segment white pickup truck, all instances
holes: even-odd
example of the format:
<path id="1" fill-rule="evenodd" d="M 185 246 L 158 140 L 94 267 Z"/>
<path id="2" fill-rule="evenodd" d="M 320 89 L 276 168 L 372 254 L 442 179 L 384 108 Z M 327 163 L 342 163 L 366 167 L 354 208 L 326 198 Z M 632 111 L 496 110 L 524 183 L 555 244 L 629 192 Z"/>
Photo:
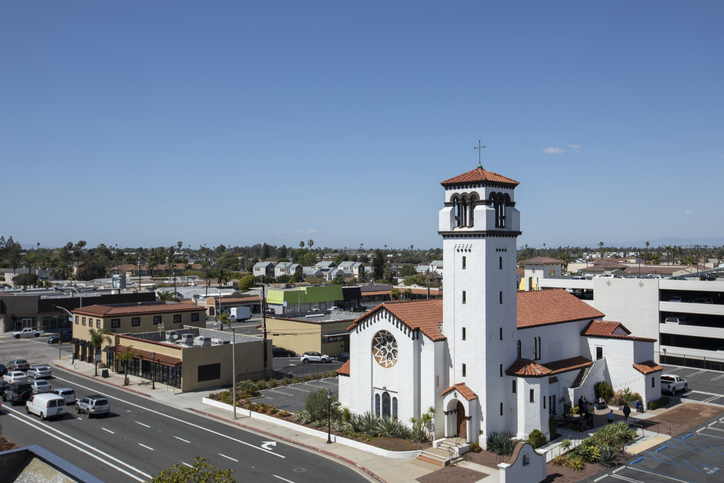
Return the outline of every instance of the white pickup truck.
<path id="1" fill-rule="evenodd" d="M 44 334 L 44 330 L 38 330 L 31 328 L 27 327 L 19 331 L 14 331 L 13 336 L 18 339 L 22 337 L 38 337 Z"/>
<path id="2" fill-rule="evenodd" d="M 681 376 L 666 374 L 660 376 L 661 388 L 661 392 L 667 392 L 673 395 L 676 395 L 676 393 L 681 391 L 683 392 L 688 390 L 688 383 L 686 379 Z"/>

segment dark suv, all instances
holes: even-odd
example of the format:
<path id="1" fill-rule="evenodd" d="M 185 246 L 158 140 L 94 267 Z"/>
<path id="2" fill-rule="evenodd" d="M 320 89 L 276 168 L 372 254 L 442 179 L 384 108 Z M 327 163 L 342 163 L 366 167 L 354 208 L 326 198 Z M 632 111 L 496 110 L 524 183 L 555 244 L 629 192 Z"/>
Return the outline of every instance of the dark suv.
<path id="1" fill-rule="evenodd" d="M 26 381 L 20 382 L 12 383 L 3 394 L 2 397 L 3 401 L 10 401 L 13 406 L 17 404 L 23 404 L 32 396 L 32 387 L 30 383 Z"/>

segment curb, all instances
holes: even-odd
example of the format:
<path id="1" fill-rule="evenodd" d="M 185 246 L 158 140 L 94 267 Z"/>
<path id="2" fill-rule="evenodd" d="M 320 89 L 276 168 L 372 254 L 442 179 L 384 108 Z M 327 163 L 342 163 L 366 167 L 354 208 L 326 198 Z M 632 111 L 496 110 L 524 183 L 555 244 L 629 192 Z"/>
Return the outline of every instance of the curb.
<path id="1" fill-rule="evenodd" d="M 102 378 L 99 382 L 121 389 L 140 395 L 145 396 L 151 398 L 151 395 L 140 391 L 129 388 L 127 386 L 119 385 L 115 383 L 108 381 L 103 381 Z M 94 380 L 95 380 L 95 376 L 87 375 L 81 372 L 74 369 L 60 366 L 54 361 L 51 361 L 50 364 L 51 365 L 75 374 L 81 376 Z"/>
<path id="2" fill-rule="evenodd" d="M 388 483 L 384 479 L 367 468 L 349 459 L 331 452 L 324 450 L 308 444 L 293 440 L 293 439 L 278 435 L 269 431 L 246 425 L 217 415 L 193 408 L 189 408 L 190 410 L 204 415 L 213 418 L 224 421 L 254 432 L 271 436 L 286 442 L 304 447 L 313 450 L 351 465 L 366 473 L 381 483 Z"/>

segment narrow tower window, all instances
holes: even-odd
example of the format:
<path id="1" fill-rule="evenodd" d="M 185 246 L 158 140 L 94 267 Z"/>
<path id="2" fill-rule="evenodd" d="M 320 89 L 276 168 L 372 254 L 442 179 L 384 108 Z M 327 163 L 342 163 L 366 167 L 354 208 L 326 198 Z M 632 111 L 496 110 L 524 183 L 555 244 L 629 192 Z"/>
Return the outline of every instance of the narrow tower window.
<path id="1" fill-rule="evenodd" d="M 503 338 L 503 329 L 501 326 L 499 330 L 500 334 L 499 332 L 499 337 L 502 342 Z"/>
<path id="2" fill-rule="evenodd" d="M 466 304 L 466 291 L 462 291 L 462 304 Z"/>
<path id="3" fill-rule="evenodd" d="M 465 270 L 466 268 L 466 258 L 464 255 L 462 258 L 462 269 Z"/>
<path id="4" fill-rule="evenodd" d="M 499 257 L 499 269 L 501 269 L 502 271 L 503 265 L 502 257 L 503 256 Z"/>
<path id="5" fill-rule="evenodd" d="M 466 339 L 466 329 L 464 326 L 462 329 L 462 340 L 465 341 Z"/>
<path id="6" fill-rule="evenodd" d="M 462 366 L 462 377 L 466 377 L 466 364 L 463 363 Z"/>
<path id="7" fill-rule="evenodd" d="M 521 355 L 522 349 L 522 345 L 520 340 L 518 340 L 517 343 L 517 358 L 520 359 L 522 354 Z"/>
<path id="8" fill-rule="evenodd" d="M 500 304 L 503 304 L 503 293 L 501 290 L 499 293 Z"/>

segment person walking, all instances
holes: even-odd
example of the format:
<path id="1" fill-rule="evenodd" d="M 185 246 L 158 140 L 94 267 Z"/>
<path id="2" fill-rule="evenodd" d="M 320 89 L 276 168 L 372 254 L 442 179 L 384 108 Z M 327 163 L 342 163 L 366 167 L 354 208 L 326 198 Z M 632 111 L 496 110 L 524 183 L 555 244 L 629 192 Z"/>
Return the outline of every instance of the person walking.
<path id="1" fill-rule="evenodd" d="M 586 413 L 587 419 L 592 428 L 593 426 L 593 418 L 595 410 L 593 404 L 589 401 L 586 405 Z"/>
<path id="2" fill-rule="evenodd" d="M 627 404 L 625 404 L 623 408 L 623 412 L 624 420 L 627 426 L 628 426 L 629 422 L 629 416 L 631 412 L 631 409 L 629 405 Z"/>
<path id="3" fill-rule="evenodd" d="M 613 410 L 610 410 L 608 414 L 607 415 L 607 422 L 608 424 L 612 424 L 614 420 L 614 417 Z"/>
<path id="4" fill-rule="evenodd" d="M 583 396 L 580 396 L 578 402 L 578 412 L 579 416 L 584 417 L 585 412 L 585 408 L 584 403 Z"/>

